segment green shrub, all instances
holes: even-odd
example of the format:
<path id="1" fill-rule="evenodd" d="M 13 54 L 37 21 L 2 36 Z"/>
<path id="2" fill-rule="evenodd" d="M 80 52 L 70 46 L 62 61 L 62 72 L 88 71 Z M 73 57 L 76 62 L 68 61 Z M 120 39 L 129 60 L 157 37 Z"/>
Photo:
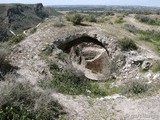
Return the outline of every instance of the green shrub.
<path id="1" fill-rule="evenodd" d="M 153 72 L 160 72 L 160 61 L 155 61 L 152 66 L 151 69 Z"/>
<path id="2" fill-rule="evenodd" d="M 144 15 L 136 15 L 135 18 L 141 22 L 151 25 L 160 25 L 160 20 L 155 18 L 152 18 L 148 16 Z"/>
<path id="3" fill-rule="evenodd" d="M 74 71 L 70 70 L 61 70 L 60 68 L 56 68 L 59 67 L 54 64 L 53 63 L 51 67 L 50 65 L 50 69 L 52 69 L 53 79 L 51 81 L 47 81 L 50 83 L 46 83 L 49 85 L 44 85 L 49 88 L 53 88 L 57 90 L 57 91 L 65 94 L 78 95 L 84 93 L 86 93 L 86 90 L 88 86 L 88 82 L 86 78 L 84 76 L 80 76 L 76 75 L 76 73 Z M 44 86 L 43 84 L 42 86 Z"/>
<path id="4" fill-rule="evenodd" d="M 97 22 L 97 21 L 96 17 L 92 15 L 88 15 L 87 17 L 86 15 L 84 19 L 89 22 Z"/>
<path id="5" fill-rule="evenodd" d="M 132 33 L 136 33 L 137 31 L 136 27 L 133 25 L 128 24 L 124 24 L 123 28 Z"/>
<path id="6" fill-rule="evenodd" d="M 123 17 L 118 17 L 117 19 L 116 17 L 115 23 L 120 24 L 124 22 Z"/>
<path id="7" fill-rule="evenodd" d="M 123 38 L 123 39 L 118 41 L 119 46 L 120 46 L 123 51 L 135 50 L 139 49 L 138 48 L 134 41 L 128 38 Z"/>
<path id="8" fill-rule="evenodd" d="M 153 31 L 149 30 L 144 31 L 142 30 L 138 30 L 137 33 L 141 36 L 139 37 L 141 40 L 152 41 L 156 41 L 154 42 L 159 41 L 160 37 L 160 32 L 152 30 Z"/>
<path id="9" fill-rule="evenodd" d="M 57 58 L 63 61 L 65 61 L 67 57 L 67 54 L 63 52 L 61 54 L 60 52 L 57 56 Z"/>
<path id="10" fill-rule="evenodd" d="M 116 14 L 112 11 L 108 11 L 104 14 L 107 16 L 114 16 Z"/>
<path id="11" fill-rule="evenodd" d="M 83 20 L 84 17 L 80 14 L 77 13 L 69 16 L 70 17 L 69 20 L 70 21 L 74 24 L 72 25 L 80 25 Z"/>
<path id="12" fill-rule="evenodd" d="M 4 48 L 0 49 L 0 75 L 3 76 L 9 72 L 13 72 L 11 71 L 15 68 L 11 65 L 10 66 L 10 62 L 7 60 L 7 56 L 8 56 L 10 51 L 7 49 L 2 49 Z"/>
<path id="13" fill-rule="evenodd" d="M 97 20 L 98 23 L 103 23 L 107 20 L 105 18 L 101 16 L 102 17 L 98 17 Z"/>
<path id="14" fill-rule="evenodd" d="M 160 40 L 159 42 L 160 38 L 160 32 L 159 31 L 151 30 L 153 31 L 149 30 L 144 31 L 142 30 L 138 30 L 137 33 L 139 35 L 139 39 L 141 40 L 145 40 L 143 41 L 148 42 L 155 46 L 155 50 L 158 50 L 156 51 L 160 52 Z"/>
<path id="15" fill-rule="evenodd" d="M 20 34 L 19 35 L 11 36 L 13 37 L 9 38 L 9 44 L 13 45 L 18 43 L 24 39 L 24 35 Z"/>
<path id="16" fill-rule="evenodd" d="M 57 63 L 55 62 L 49 62 L 49 64 L 48 65 L 50 70 L 53 71 L 60 71 L 60 69 Z"/>
<path id="17" fill-rule="evenodd" d="M 45 45 L 42 51 L 42 54 L 45 55 L 51 55 L 52 53 L 56 48 L 54 45 L 47 45 L 49 44 Z"/>
<path id="18" fill-rule="evenodd" d="M 71 21 L 71 17 L 68 13 L 65 17 L 67 21 Z"/>
<path id="19" fill-rule="evenodd" d="M 123 93 L 126 94 L 131 94 L 132 95 L 137 94 L 135 95 L 140 94 L 147 92 L 149 89 L 149 85 L 146 83 L 142 81 L 134 80 L 127 82 L 123 90 Z"/>
<path id="20" fill-rule="evenodd" d="M 33 88 L 29 83 L 10 83 L 7 85 L 2 87 L 0 93 L 0 119 L 3 120 L 50 120 L 57 119 L 62 115 L 66 113 L 63 110 L 62 106 L 59 105 L 58 102 L 49 97 L 48 94 L 36 92 Z"/>

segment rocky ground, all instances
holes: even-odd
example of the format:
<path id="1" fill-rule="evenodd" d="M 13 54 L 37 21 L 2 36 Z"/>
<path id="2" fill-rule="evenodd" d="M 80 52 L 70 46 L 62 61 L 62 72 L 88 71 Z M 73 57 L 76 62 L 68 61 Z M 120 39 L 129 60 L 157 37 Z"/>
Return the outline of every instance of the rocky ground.
<path id="1" fill-rule="evenodd" d="M 160 94 L 158 93 L 149 97 L 145 96 L 141 98 L 128 98 L 124 96 L 118 94 L 101 98 L 93 98 L 86 96 L 81 95 L 77 96 L 66 95 L 59 93 L 53 91 L 52 96 L 60 102 L 64 106 L 68 113 L 69 120 L 160 120 Z M 118 50 L 114 51 L 115 47 L 113 44 L 117 38 L 111 36 L 108 29 L 100 26 L 102 25 L 84 26 L 73 26 L 69 24 L 62 28 L 54 27 L 52 22 L 49 20 L 40 25 L 35 33 L 27 37 L 21 42 L 19 44 L 14 46 L 14 49 L 10 56 L 13 65 L 18 66 L 18 71 L 16 72 L 20 75 L 19 80 L 25 80 L 29 81 L 36 86 L 37 80 L 45 80 L 51 77 L 47 64 L 44 59 L 42 59 L 40 55 L 44 47 L 44 46 L 53 44 L 53 42 L 57 40 L 58 36 L 64 35 L 68 36 L 71 34 L 76 34 L 83 35 L 83 33 L 87 33 L 88 35 L 92 36 L 96 34 L 98 37 L 98 39 L 107 40 L 106 43 L 109 43 L 110 48 L 108 48 L 109 52 L 113 53 L 112 57 L 116 56 L 116 54 L 120 53 Z M 129 79 L 136 78 L 143 78 L 141 77 L 147 78 L 148 82 L 152 81 L 159 81 L 159 74 L 151 73 L 150 71 L 143 74 L 138 72 L 139 68 L 131 66 L 133 62 L 141 61 L 145 61 L 150 59 L 159 60 L 160 58 L 157 54 L 145 46 L 139 46 L 139 51 L 133 51 L 122 53 L 127 57 L 125 65 L 121 69 L 120 67 L 120 72 L 121 76 L 117 76 L 117 84 L 121 84 L 120 83 Z M 113 32 L 115 28 L 111 25 L 109 25 Z M 126 33 L 126 31 L 122 29 L 121 33 Z M 130 20 L 132 22 L 136 22 L 131 20 Z"/>

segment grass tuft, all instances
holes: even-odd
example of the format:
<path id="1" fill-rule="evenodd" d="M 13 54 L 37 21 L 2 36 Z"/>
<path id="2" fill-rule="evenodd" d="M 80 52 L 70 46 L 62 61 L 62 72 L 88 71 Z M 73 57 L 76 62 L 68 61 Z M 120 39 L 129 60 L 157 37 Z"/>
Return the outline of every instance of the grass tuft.
<path id="1" fill-rule="evenodd" d="M 64 70 L 60 68 L 59 68 L 58 64 L 54 62 L 54 63 L 50 64 L 52 63 L 49 64 L 50 71 L 51 71 L 53 75 L 53 79 L 52 80 L 48 80 L 44 81 L 45 80 L 40 80 L 38 84 L 45 89 L 52 89 L 56 90 L 56 91 L 64 94 L 75 95 L 81 95 L 81 94 L 93 97 L 98 97 L 110 95 L 117 93 L 120 93 L 121 88 L 119 87 L 114 87 L 110 88 L 111 81 L 109 80 L 103 83 L 105 84 L 102 88 L 99 84 L 99 83 L 92 81 L 88 79 L 81 73 L 74 70 L 68 69 Z"/>
<path id="2" fill-rule="evenodd" d="M 128 38 L 124 38 L 120 40 L 119 39 L 118 43 L 122 50 L 125 51 L 133 50 L 137 50 L 138 48 L 134 41 Z"/>
<path id="3" fill-rule="evenodd" d="M 33 87 L 27 82 L 28 83 L 9 83 L 1 88 L 0 95 L 0 119 L 3 120 L 47 120 L 58 119 L 60 116 L 65 114 L 64 110 L 63 112 L 63 107 L 56 101 L 52 99 L 49 95 L 45 93 L 41 93 L 34 90 L 33 91 Z"/>

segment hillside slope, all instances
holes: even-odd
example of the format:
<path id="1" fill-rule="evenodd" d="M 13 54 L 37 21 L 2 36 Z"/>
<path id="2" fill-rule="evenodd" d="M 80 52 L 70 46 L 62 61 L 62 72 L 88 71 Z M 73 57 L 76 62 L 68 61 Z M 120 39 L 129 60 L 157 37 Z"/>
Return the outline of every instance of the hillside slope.
<path id="1" fill-rule="evenodd" d="M 51 15 L 60 15 L 55 10 L 47 8 L 44 8 L 43 4 L 39 3 L 37 4 L 1 4 L 0 7 L 0 41 L 4 41 L 11 33 L 10 31 L 12 31 L 17 34 L 20 33 L 21 33 L 25 30 L 31 28 L 41 22 L 46 18 L 50 16 Z"/>
<path id="2" fill-rule="evenodd" d="M 14 49 L 11 54 L 10 57 L 13 65 L 18 66 L 19 70 L 17 71 L 20 76 L 19 80 L 25 80 L 29 81 L 36 86 L 38 81 L 43 79 L 44 83 L 51 78 L 49 69 L 46 61 L 41 56 L 42 52 L 46 46 L 51 45 L 60 37 L 62 38 L 62 42 L 67 41 L 67 37 L 71 39 L 73 33 L 80 36 L 86 33 L 92 36 L 96 35 L 101 37 L 103 42 L 110 43 L 107 45 L 115 46 L 113 41 L 117 39 L 121 35 L 126 31 L 120 28 L 121 32 L 114 37 L 112 35 L 110 40 L 109 38 L 111 29 L 116 33 L 119 29 L 111 25 L 107 25 L 107 29 L 100 25 L 92 24 L 92 26 L 73 26 L 69 24 L 61 28 L 53 27 L 55 20 L 54 18 L 46 21 L 39 26 L 37 32 L 29 36 L 23 41 L 14 47 Z M 50 92 L 52 92 L 52 96 L 57 100 L 66 108 L 69 115 L 69 119 L 80 120 L 84 119 L 89 120 L 108 120 L 113 119 L 117 120 L 122 119 L 126 119 L 126 120 L 146 118 L 158 120 L 159 118 L 159 113 L 160 109 L 159 104 L 160 104 L 159 97 L 159 92 L 155 95 L 151 96 L 145 96 L 141 98 L 136 99 L 128 98 L 124 96 L 120 95 L 115 95 L 98 98 L 92 98 L 87 96 L 81 95 L 74 96 L 70 95 L 62 94 L 54 91 L 54 90 Z M 155 54 L 155 53 L 145 46 L 138 46 L 140 50 L 136 51 L 121 52 L 125 57 L 126 62 L 124 66 L 117 69 L 121 69 L 121 74 L 113 84 L 117 85 L 133 78 L 140 80 L 142 80 L 138 78 L 145 78 L 147 82 L 159 82 L 159 73 L 156 74 L 150 71 L 144 72 L 139 72 L 139 66 L 135 63 L 151 59 L 156 60 L 160 60 L 159 56 Z M 110 50 L 108 49 L 110 53 L 112 53 L 112 57 L 117 54 L 120 54 L 120 50 L 116 48 L 115 50 L 109 46 Z M 55 50 L 50 56 L 47 56 L 47 58 L 51 57 L 52 60 L 56 60 L 55 54 L 59 52 Z M 110 52 L 113 50 L 114 52 Z"/>

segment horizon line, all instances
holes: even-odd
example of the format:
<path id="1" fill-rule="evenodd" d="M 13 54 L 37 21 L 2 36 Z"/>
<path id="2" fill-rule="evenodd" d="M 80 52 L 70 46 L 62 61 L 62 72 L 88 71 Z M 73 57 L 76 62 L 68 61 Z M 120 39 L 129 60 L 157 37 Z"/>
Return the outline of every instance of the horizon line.
<path id="1" fill-rule="evenodd" d="M 74 4 L 69 4 L 71 5 L 67 4 L 62 5 L 64 4 L 43 4 L 42 2 L 32 3 L 18 3 L 14 2 L 12 3 L 0 3 L 0 5 L 3 4 L 36 4 L 41 3 L 45 6 L 125 6 L 123 7 L 127 6 L 130 7 L 134 6 L 145 7 L 155 7 L 160 8 L 160 6 L 144 5 L 118 5 L 120 4 L 115 5 L 109 4 L 111 5 L 105 5 L 101 4 L 97 5 L 93 4 L 76 4 L 78 5 Z"/>

